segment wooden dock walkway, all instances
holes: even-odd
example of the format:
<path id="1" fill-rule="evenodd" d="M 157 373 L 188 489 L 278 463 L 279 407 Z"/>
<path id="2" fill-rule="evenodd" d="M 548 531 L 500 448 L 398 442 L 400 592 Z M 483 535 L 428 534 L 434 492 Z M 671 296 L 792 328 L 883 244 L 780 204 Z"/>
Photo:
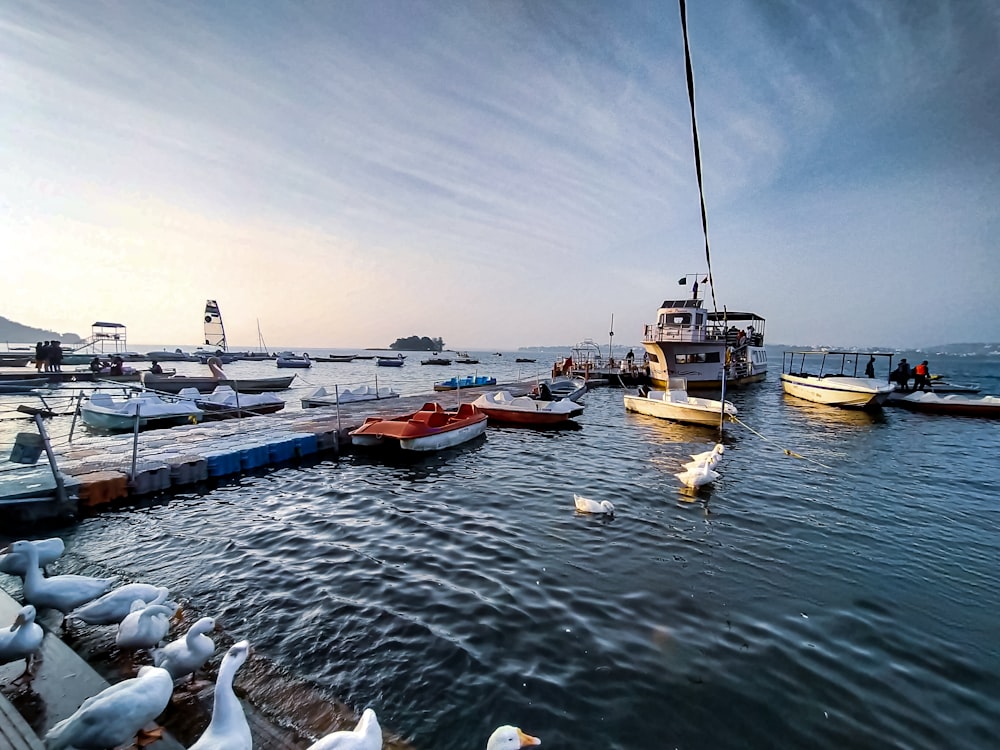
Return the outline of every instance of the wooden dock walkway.
<path id="1" fill-rule="evenodd" d="M 396 398 L 354 402 L 328 407 L 284 411 L 271 415 L 217 421 L 139 432 L 137 437 L 131 433 L 80 437 L 55 449 L 59 470 L 70 477 L 67 490 L 76 494 L 81 509 L 101 506 L 130 496 L 184 489 L 188 485 L 305 458 L 339 454 L 350 447 L 349 431 L 361 425 L 368 416 L 392 416 L 417 410 L 427 402 L 436 402 L 448 409 L 473 400 L 486 391 L 504 389 L 521 396 L 530 388 L 524 383 L 510 383 Z"/>

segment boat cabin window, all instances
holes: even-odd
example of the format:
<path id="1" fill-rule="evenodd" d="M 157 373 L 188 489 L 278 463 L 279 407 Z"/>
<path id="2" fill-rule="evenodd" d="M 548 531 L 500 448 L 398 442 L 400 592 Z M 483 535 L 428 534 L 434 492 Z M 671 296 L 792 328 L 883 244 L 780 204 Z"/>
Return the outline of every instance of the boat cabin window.
<path id="1" fill-rule="evenodd" d="M 675 312 L 673 313 L 666 313 L 661 315 L 659 325 L 664 327 L 669 326 L 677 327 L 682 326 L 686 326 L 691 324 L 691 313 L 683 313 Z"/>
<path id="2" fill-rule="evenodd" d="M 675 363 L 680 364 L 717 363 L 721 362 L 719 352 L 708 352 L 704 353 L 684 353 L 675 355 Z"/>

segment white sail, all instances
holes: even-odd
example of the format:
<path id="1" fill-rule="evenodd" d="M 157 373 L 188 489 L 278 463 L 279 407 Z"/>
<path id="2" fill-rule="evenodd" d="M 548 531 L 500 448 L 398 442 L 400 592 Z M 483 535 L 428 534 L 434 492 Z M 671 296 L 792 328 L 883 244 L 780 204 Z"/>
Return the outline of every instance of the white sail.
<path id="1" fill-rule="evenodd" d="M 227 351 L 227 344 L 225 332 L 218 304 L 215 300 L 207 300 L 205 308 L 204 323 L 204 345 L 209 348 Z"/>

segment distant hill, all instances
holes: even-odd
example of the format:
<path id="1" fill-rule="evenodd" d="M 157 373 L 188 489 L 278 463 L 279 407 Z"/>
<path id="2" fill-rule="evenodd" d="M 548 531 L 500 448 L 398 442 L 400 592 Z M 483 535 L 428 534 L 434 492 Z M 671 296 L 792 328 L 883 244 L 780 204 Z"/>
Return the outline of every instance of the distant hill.
<path id="1" fill-rule="evenodd" d="M 55 340 L 71 345 L 80 343 L 82 339 L 75 333 L 63 333 L 27 326 L 0 316 L 0 341 L 12 343 L 31 344 L 38 341 Z"/>
<path id="2" fill-rule="evenodd" d="M 406 338 L 399 338 L 388 347 L 392 350 L 413 351 L 443 351 L 445 347 L 443 339 L 439 337 L 433 339 L 426 337 L 411 336 Z"/>

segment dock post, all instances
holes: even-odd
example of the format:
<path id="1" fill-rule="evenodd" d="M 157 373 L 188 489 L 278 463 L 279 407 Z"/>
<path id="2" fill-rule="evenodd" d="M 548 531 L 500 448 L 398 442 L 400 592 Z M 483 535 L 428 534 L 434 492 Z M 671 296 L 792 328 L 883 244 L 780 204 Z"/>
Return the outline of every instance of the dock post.
<path id="1" fill-rule="evenodd" d="M 335 395 L 337 414 L 337 429 L 339 434 L 341 427 L 341 417 L 339 395 L 339 385 L 335 385 Z M 377 377 L 376 379 L 376 396 L 377 394 Z"/>
<path id="2" fill-rule="evenodd" d="M 135 481 L 136 470 L 138 443 L 138 438 L 140 421 L 141 405 L 141 399 L 137 401 L 136 415 L 133 438 L 133 450 L 130 477 L 129 475 L 130 481 Z"/>
<path id="3" fill-rule="evenodd" d="M 80 406 L 83 396 L 83 391 L 81 390 L 77 396 L 77 402 L 74 410 L 67 442 L 72 442 L 72 439 L 77 418 L 80 412 Z"/>
<path id="4" fill-rule="evenodd" d="M 66 500 L 66 496 L 65 489 L 61 474 L 58 469 L 56 458 L 51 446 L 49 438 L 40 414 L 36 412 L 33 416 L 36 425 L 43 440 L 43 444 L 56 485 L 57 498 L 61 506 L 65 504 Z"/>

